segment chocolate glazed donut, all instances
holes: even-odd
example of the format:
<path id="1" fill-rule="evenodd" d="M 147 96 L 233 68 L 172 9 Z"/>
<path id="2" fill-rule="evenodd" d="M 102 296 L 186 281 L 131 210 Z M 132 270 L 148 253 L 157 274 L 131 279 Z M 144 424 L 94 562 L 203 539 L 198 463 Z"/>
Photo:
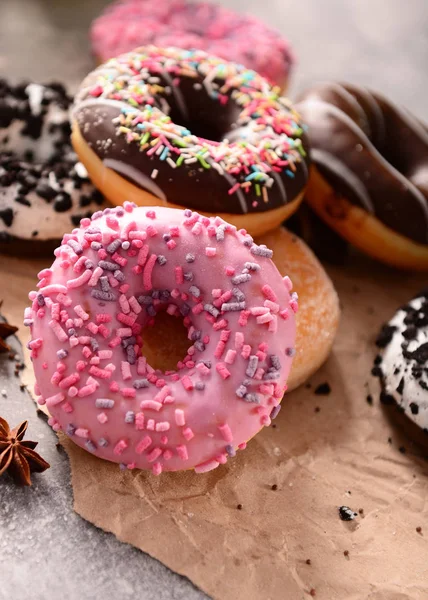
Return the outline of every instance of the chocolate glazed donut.
<path id="1" fill-rule="evenodd" d="M 278 224 L 296 209 L 308 178 L 307 141 L 297 114 L 287 100 L 261 76 L 240 66 L 211 57 L 202 52 L 150 47 L 140 49 L 112 60 L 97 69 L 87 77 L 76 97 L 73 115 L 73 143 L 92 178 L 105 192 L 111 201 L 117 204 L 133 195 L 132 200 L 140 204 L 168 204 L 183 206 L 209 213 L 233 215 L 253 216 L 255 224 L 261 213 L 277 210 Z M 118 189 L 102 185 L 100 170 L 112 170 L 133 186 L 120 189 L 118 199 Z"/>
<path id="2" fill-rule="evenodd" d="M 313 162 L 315 166 L 307 194 L 308 201 L 322 218 L 349 241 L 376 258 L 399 267 L 428 270 L 428 133 L 426 127 L 408 112 L 399 108 L 381 95 L 347 84 L 330 83 L 317 86 L 302 95 L 296 107 L 308 127 Z"/>

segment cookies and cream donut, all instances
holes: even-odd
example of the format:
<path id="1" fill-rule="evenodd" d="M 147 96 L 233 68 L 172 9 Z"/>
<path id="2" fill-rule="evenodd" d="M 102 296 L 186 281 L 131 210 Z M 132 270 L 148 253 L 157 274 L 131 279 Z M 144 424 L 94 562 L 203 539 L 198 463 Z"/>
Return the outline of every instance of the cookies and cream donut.
<path id="1" fill-rule="evenodd" d="M 302 198 L 308 177 L 308 163 L 306 138 L 298 115 L 289 102 L 261 76 L 240 66 L 208 55 L 203 52 L 146 47 L 118 57 L 99 67 L 85 79 L 75 99 L 73 114 L 73 145 L 94 183 L 112 203 L 119 205 L 128 199 L 142 205 L 184 206 L 210 215 L 218 215 L 240 228 L 244 228 L 252 235 L 259 235 L 274 228 L 296 210 Z"/>
<path id="2" fill-rule="evenodd" d="M 161 47 L 196 48 L 227 60 L 242 64 L 258 72 L 263 76 L 284 88 L 287 83 L 294 60 L 288 41 L 277 31 L 267 26 L 252 16 L 239 14 L 216 4 L 183 0 L 119 0 L 109 5 L 91 26 L 91 37 L 93 52 L 100 62 L 104 62 L 113 57 L 132 50 L 136 47 L 151 44 Z"/>
<path id="3" fill-rule="evenodd" d="M 68 113 L 71 99 L 60 84 L 44 86 L 35 83 L 12 86 L 0 79 L 0 252 L 42 254 L 53 251 L 63 234 L 77 225 L 82 217 L 89 216 L 103 204 L 103 198 L 90 182 L 84 166 L 78 162 L 69 140 L 70 132 Z"/>
<path id="4" fill-rule="evenodd" d="M 428 378 L 427 374 L 428 362 L 428 295 L 424 293 L 399 309 L 391 321 L 383 327 L 377 339 L 377 344 L 381 351 L 380 356 L 375 360 L 374 374 L 380 377 L 383 392 L 382 399 L 384 403 L 395 403 L 407 417 L 421 429 L 428 433 Z"/>
<path id="5" fill-rule="evenodd" d="M 206 218 L 193 211 L 154 207 L 147 209 L 127 202 L 123 208 L 106 209 L 81 222 L 81 226 L 65 236 L 52 266 L 39 274 L 38 290 L 30 293 L 31 307 L 26 310 L 24 323 L 31 329 L 30 349 L 37 382 L 36 393 L 52 414 L 50 422 L 54 429 L 61 429 L 79 445 L 98 456 L 131 468 L 152 469 L 155 474 L 192 468 L 199 472 L 208 471 L 227 461 L 278 414 L 295 350 L 297 298 L 288 277 L 282 277 L 272 261 L 272 252 L 264 245 L 256 244 L 250 235 L 217 218 Z M 144 337 L 148 326 L 156 327 L 156 314 L 165 312 L 183 321 L 189 341 L 187 353 L 173 370 L 163 371 L 151 367 L 145 355 Z"/>
<path id="6" fill-rule="evenodd" d="M 351 243 L 377 259 L 398 267 L 419 270 L 428 270 L 428 129 L 417 118 L 379 94 L 348 84 L 328 83 L 315 86 L 300 97 L 297 108 L 308 128 L 314 166 L 306 196 L 309 203 L 323 220 Z"/>

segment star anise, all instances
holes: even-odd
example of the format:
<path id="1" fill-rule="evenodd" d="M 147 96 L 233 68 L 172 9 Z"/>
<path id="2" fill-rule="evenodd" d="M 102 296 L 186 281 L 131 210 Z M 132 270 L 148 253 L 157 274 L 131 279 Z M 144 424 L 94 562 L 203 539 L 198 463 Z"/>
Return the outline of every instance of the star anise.
<path id="1" fill-rule="evenodd" d="M 10 351 L 10 346 L 6 343 L 5 339 L 9 336 L 15 333 L 18 329 L 18 328 L 5 322 L 0 322 L 0 353 Z"/>
<path id="2" fill-rule="evenodd" d="M 18 483 L 22 485 L 31 485 L 30 472 L 43 472 L 51 466 L 34 450 L 38 443 L 33 441 L 23 441 L 24 436 L 28 425 L 28 421 L 22 422 L 18 427 L 11 429 L 6 421 L 0 417 L 0 476 L 7 472 Z"/>

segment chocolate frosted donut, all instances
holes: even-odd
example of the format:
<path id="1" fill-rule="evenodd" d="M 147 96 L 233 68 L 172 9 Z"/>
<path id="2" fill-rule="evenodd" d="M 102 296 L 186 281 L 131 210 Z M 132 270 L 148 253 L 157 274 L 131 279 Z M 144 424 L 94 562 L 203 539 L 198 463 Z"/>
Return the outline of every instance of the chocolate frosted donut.
<path id="1" fill-rule="evenodd" d="M 73 144 L 92 179 L 112 202 L 118 204 L 129 198 L 139 204 L 169 204 L 190 207 L 204 212 L 224 215 L 236 225 L 238 216 L 254 217 L 238 223 L 254 233 L 269 229 L 275 212 L 275 225 L 288 216 L 297 206 L 308 178 L 308 160 L 306 156 L 306 139 L 297 114 L 287 100 L 261 76 L 240 66 L 209 56 L 203 52 L 147 47 L 119 57 L 98 68 L 85 79 L 76 97 L 74 109 Z M 120 175 L 120 181 L 109 178 L 109 170 Z"/>
<path id="2" fill-rule="evenodd" d="M 346 238 L 375 257 L 398 266 L 428 269 L 428 133 L 426 127 L 406 110 L 401 109 L 379 94 L 347 84 L 330 83 L 320 85 L 301 95 L 297 108 L 308 128 L 315 171 L 308 193 L 308 200 L 318 214 Z"/>
<path id="3" fill-rule="evenodd" d="M 45 86 L 34 84 L 9 85 L 6 81 L 0 79 L 0 251 L 19 254 L 44 254 L 52 251 L 57 245 L 63 234 L 79 224 L 81 218 L 89 216 L 103 204 L 103 198 L 90 182 L 85 169 L 77 160 L 70 143 L 70 129 L 68 112 L 71 100 L 61 84 Z"/>

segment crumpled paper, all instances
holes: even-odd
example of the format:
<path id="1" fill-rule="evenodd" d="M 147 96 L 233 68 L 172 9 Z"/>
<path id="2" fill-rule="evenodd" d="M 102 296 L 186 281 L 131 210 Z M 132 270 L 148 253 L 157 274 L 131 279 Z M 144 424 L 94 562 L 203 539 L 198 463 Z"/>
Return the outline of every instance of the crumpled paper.
<path id="1" fill-rule="evenodd" d="M 213 598 L 225 600 L 272 599 L 296 600 L 313 597 L 323 600 L 420 600 L 428 598 L 428 467 L 425 450 L 408 439 L 379 404 L 377 383 L 369 376 L 375 351 L 373 342 L 380 325 L 425 284 L 424 277 L 402 274 L 360 257 L 351 257 L 346 267 L 329 269 L 340 296 L 343 311 L 340 329 L 329 361 L 311 380 L 311 387 L 304 386 L 286 396 L 275 426 L 261 431 L 235 459 L 213 471 L 199 476 L 192 472 L 165 474 L 158 478 L 146 472 L 119 470 L 116 464 L 104 462 L 78 448 L 65 435 L 60 438 L 71 460 L 75 511 L 87 520 L 159 559 L 173 570 L 184 575 Z M 20 324 L 27 291 L 33 287 L 40 264 L 2 258 L 3 285 L 0 294 L 5 300 L 2 311 L 11 322 Z M 337 507 L 347 505 L 359 515 L 351 522 L 340 521 Z M 316 386 L 326 381 L 331 385 L 330 395 L 316 395 Z M 371 405 L 365 400 L 372 393 L 375 404 Z"/>

